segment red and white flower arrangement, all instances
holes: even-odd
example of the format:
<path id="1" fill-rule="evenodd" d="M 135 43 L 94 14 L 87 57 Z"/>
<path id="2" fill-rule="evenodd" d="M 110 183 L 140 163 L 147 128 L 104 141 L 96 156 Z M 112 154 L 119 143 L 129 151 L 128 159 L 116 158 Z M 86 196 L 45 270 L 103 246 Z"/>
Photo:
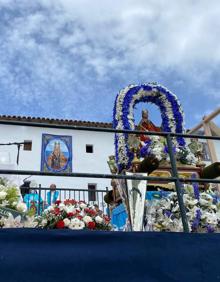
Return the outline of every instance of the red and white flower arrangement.
<path id="1" fill-rule="evenodd" d="M 97 211 L 95 207 L 87 204 L 83 201 L 78 202 L 74 200 L 65 200 L 64 202 L 56 201 L 53 205 L 48 207 L 42 214 L 34 219 L 38 222 L 37 227 L 49 229 L 62 229 L 66 228 L 74 230 L 88 229 L 89 230 L 111 230 L 110 219 L 107 215 L 104 215 L 101 211 Z"/>

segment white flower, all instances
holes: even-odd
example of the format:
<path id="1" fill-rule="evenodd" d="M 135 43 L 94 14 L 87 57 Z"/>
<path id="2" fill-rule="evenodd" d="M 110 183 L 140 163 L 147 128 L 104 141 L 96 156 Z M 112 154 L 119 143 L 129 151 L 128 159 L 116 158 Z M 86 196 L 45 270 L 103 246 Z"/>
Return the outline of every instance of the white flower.
<path id="1" fill-rule="evenodd" d="M 6 198 L 7 194 L 6 192 L 2 191 L 0 191 L 0 200 L 4 200 Z"/>
<path id="2" fill-rule="evenodd" d="M 2 221 L 4 225 L 3 224 L 3 228 L 14 228 L 23 227 L 22 223 L 21 222 L 21 217 L 19 216 L 18 215 L 15 219 L 12 214 L 9 214 L 8 218 L 3 218 L 3 221 Z"/>
<path id="3" fill-rule="evenodd" d="M 62 221 L 64 221 L 64 225 L 67 227 L 68 227 L 71 221 L 67 218 L 66 218 Z"/>
<path id="4" fill-rule="evenodd" d="M 74 220 L 73 218 L 68 226 L 68 228 L 75 230 L 83 229 L 85 227 L 85 223 L 84 222 L 79 220 L 78 218 L 74 218 Z"/>
<path id="5" fill-rule="evenodd" d="M 96 222 L 100 224 L 103 222 L 103 218 L 99 216 L 96 216 L 95 219 Z"/>
<path id="6" fill-rule="evenodd" d="M 10 203 L 6 200 L 3 200 L 1 204 L 0 205 L 0 206 L 5 207 Z"/>
<path id="7" fill-rule="evenodd" d="M 85 223 L 82 221 L 80 221 L 78 225 L 78 229 L 83 229 L 85 227 Z"/>
<path id="8" fill-rule="evenodd" d="M 65 208 L 65 204 L 61 203 L 59 204 L 59 208 L 61 211 Z"/>
<path id="9" fill-rule="evenodd" d="M 17 203 L 18 202 L 13 202 L 12 205 L 14 207 L 16 207 Z"/>
<path id="10" fill-rule="evenodd" d="M 84 222 L 87 223 L 92 222 L 93 221 L 91 217 L 89 216 L 85 216 L 83 219 Z"/>
<path id="11" fill-rule="evenodd" d="M 41 222 L 42 227 L 43 226 L 46 226 L 47 224 L 47 220 L 45 219 L 44 218 Z"/>
<path id="12" fill-rule="evenodd" d="M 77 224 L 81 221 L 77 218 L 73 218 L 72 220 L 71 218 L 71 224 Z"/>
<path id="13" fill-rule="evenodd" d="M 174 208 L 173 206 L 172 212 L 176 212 L 179 211 L 179 205 L 177 204 Z"/>
<path id="14" fill-rule="evenodd" d="M 74 206 L 65 206 L 64 209 L 66 212 L 67 213 L 76 213 L 76 210 Z"/>
<path id="15" fill-rule="evenodd" d="M 7 188 L 3 185 L 0 185 L 0 191 L 5 190 Z"/>
<path id="16" fill-rule="evenodd" d="M 33 216 L 31 217 L 26 217 L 28 218 L 24 221 L 23 226 L 23 227 L 30 228 L 35 228 L 38 224 L 36 220 L 35 222 L 35 217 Z"/>
<path id="17" fill-rule="evenodd" d="M 80 230 L 84 228 L 85 227 L 85 223 L 81 221 L 80 221 L 76 224 L 74 224 L 70 223 L 68 227 L 69 229 L 76 230 Z"/>
<path id="18" fill-rule="evenodd" d="M 17 204 L 16 209 L 17 211 L 22 212 L 26 212 L 27 211 L 27 207 L 25 203 L 20 202 L 20 203 Z"/>
<path id="19" fill-rule="evenodd" d="M 208 201 L 204 199 L 200 198 L 199 203 L 203 206 L 209 206 L 210 205 L 210 201 Z"/>
<path id="20" fill-rule="evenodd" d="M 191 206 L 195 206 L 198 202 L 198 200 L 196 199 L 187 199 L 185 202 L 185 204 Z"/>
<path id="21" fill-rule="evenodd" d="M 205 219 L 205 221 L 209 224 L 215 224 L 213 225 L 217 224 L 217 215 L 214 213 L 206 212 L 202 214 L 201 218 L 204 219 Z"/>
<path id="22" fill-rule="evenodd" d="M 79 207 L 80 205 L 80 209 L 81 207 L 83 209 L 87 207 L 88 206 L 84 203 L 80 203 Z"/>

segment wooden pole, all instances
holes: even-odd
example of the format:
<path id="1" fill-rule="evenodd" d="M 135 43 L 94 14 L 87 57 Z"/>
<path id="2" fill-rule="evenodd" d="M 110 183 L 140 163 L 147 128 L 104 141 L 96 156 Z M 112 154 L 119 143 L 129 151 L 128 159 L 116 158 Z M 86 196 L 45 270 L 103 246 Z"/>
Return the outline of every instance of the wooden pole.
<path id="1" fill-rule="evenodd" d="M 214 118 L 219 114 L 220 114 L 220 107 L 218 108 L 213 112 L 207 116 L 205 116 L 203 117 L 203 121 L 198 124 L 198 125 L 191 129 L 188 133 L 189 134 L 193 133 L 197 131 L 202 127 L 204 126 L 204 123 L 207 123 Z"/>
<path id="2" fill-rule="evenodd" d="M 218 160 L 214 145 L 213 140 L 207 140 L 207 142 L 209 150 L 212 163 L 217 162 Z M 205 122 L 203 123 L 204 131 L 205 135 L 209 136 L 213 136 L 212 135 L 209 122 Z"/>

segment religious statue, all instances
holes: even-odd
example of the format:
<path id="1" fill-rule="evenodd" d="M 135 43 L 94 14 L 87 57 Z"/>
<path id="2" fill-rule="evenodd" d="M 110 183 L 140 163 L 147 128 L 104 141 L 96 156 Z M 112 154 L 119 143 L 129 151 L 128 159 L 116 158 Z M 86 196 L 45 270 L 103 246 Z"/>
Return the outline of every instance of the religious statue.
<path id="1" fill-rule="evenodd" d="M 132 166 L 130 170 L 130 171 L 135 172 L 145 171 L 146 172 L 151 167 L 155 167 L 156 166 L 151 163 L 153 162 L 155 158 L 149 160 L 149 158 L 143 163 L 144 162 L 140 160 L 140 151 L 143 146 L 145 146 L 145 142 L 151 139 L 151 137 L 143 134 L 139 135 L 140 134 L 130 134 L 128 138 L 128 145 L 130 149 L 134 154 L 134 156 L 131 164 Z M 159 132 L 161 131 L 159 127 L 155 126 L 149 119 L 148 111 L 143 109 L 142 114 L 142 118 L 137 127 L 140 131 L 150 131 Z M 159 166 L 157 162 L 156 167 Z M 148 166 L 148 169 L 146 169 L 146 166 Z"/>
<path id="2" fill-rule="evenodd" d="M 194 155 L 194 156 L 198 158 L 197 166 L 198 165 L 203 165 L 202 158 L 203 160 L 203 144 L 200 142 L 199 142 L 197 138 L 192 138 L 190 139 L 191 143 L 188 146 L 190 150 Z"/>
<path id="3" fill-rule="evenodd" d="M 160 132 L 161 130 L 160 128 L 154 125 L 152 121 L 149 120 L 149 115 L 147 110 L 142 110 L 142 118 L 138 125 L 138 129 L 142 131 L 151 131 Z M 140 135 L 139 136 L 141 142 L 145 142 L 150 139 L 150 137 L 146 135 L 142 135 L 144 134 Z"/>

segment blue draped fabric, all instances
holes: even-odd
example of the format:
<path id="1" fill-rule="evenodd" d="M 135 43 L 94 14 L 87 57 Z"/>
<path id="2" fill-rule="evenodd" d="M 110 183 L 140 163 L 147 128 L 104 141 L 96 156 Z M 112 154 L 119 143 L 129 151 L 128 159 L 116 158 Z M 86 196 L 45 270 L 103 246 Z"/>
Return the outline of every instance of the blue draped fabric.
<path id="1" fill-rule="evenodd" d="M 111 222 L 112 226 L 113 226 L 119 229 L 123 229 L 123 227 L 124 227 L 126 223 L 127 215 L 124 205 L 125 204 L 121 204 L 119 205 L 112 210 L 111 218 Z"/>
<path id="2" fill-rule="evenodd" d="M 47 194 L 47 205 L 50 206 L 50 205 L 55 203 L 58 199 L 59 195 L 59 191 L 54 191 L 54 193 L 50 193 L 52 192 L 50 191 L 48 191 Z M 53 194 L 53 198 L 52 195 Z"/>
<path id="3" fill-rule="evenodd" d="M 1 281 L 10 282 L 59 282 L 63 281 L 68 282 L 138 282 L 156 282 L 160 281 L 165 282 L 171 282 L 175 281 L 184 282 L 213 282 L 220 281 L 219 255 L 220 253 L 220 234 L 199 234 L 169 233 L 139 232 L 108 232 L 86 231 L 58 230 L 24 229 L 0 229 L 0 277 Z"/>

